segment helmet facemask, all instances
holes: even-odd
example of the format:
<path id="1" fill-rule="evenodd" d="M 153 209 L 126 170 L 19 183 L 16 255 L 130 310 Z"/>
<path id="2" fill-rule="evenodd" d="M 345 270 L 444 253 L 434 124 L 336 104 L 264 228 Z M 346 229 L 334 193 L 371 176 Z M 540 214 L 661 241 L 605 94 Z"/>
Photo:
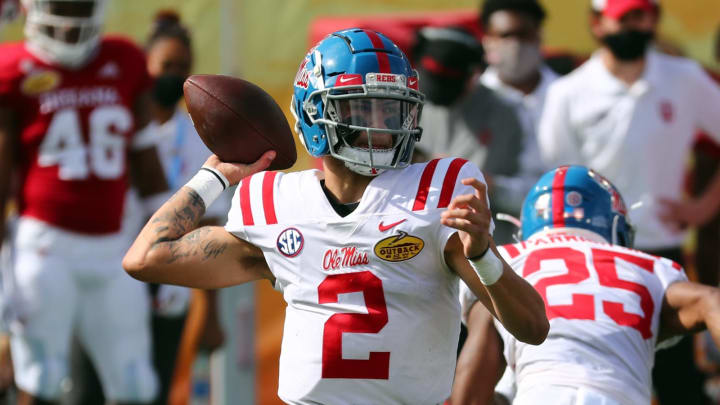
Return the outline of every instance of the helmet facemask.
<path id="1" fill-rule="evenodd" d="M 387 169 L 405 168 L 410 162 L 415 143 L 419 141 L 422 131 L 418 126 L 422 105 L 422 94 L 406 87 L 364 84 L 329 88 L 312 93 L 303 107 L 314 124 L 318 123 L 324 126 L 329 142 L 329 151 L 332 156 L 343 161 L 350 170 L 359 174 L 369 176 L 377 175 Z M 322 117 L 317 117 L 316 97 L 320 97 L 324 107 Z"/>
<path id="2" fill-rule="evenodd" d="M 28 39 L 28 46 L 39 57 L 50 63 L 55 63 L 70 68 L 76 68 L 86 64 L 96 50 L 99 43 L 102 27 L 104 20 L 105 0 L 23 0 L 27 11 L 27 19 L 25 27 L 25 34 Z"/>

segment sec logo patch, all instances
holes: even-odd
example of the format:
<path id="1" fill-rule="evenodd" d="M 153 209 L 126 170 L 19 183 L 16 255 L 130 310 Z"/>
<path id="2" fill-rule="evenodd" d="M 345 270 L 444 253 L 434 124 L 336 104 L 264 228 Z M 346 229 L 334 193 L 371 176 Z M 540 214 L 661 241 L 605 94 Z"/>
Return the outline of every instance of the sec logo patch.
<path id="1" fill-rule="evenodd" d="M 304 246 L 304 237 L 298 229 L 294 228 L 287 228 L 278 236 L 276 245 L 281 254 L 287 257 L 294 257 L 301 253 Z"/>

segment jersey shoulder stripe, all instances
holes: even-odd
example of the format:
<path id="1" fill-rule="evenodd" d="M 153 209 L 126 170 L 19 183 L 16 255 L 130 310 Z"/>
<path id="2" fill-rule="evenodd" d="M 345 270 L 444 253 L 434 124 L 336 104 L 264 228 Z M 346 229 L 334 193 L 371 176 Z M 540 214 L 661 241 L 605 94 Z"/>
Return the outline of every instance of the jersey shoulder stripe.
<path id="1" fill-rule="evenodd" d="M 456 158 L 450 164 L 444 179 L 439 199 L 438 208 L 445 208 L 450 204 L 451 200 L 459 172 L 462 167 L 467 161 L 466 159 Z"/>
<path id="2" fill-rule="evenodd" d="M 275 205 L 275 194 L 276 180 L 278 177 L 278 172 L 269 171 L 258 173 L 244 179 L 240 182 L 238 193 L 239 205 L 242 215 L 243 226 L 252 226 L 257 224 L 264 219 L 264 225 L 273 225 L 278 223 Z M 259 201 L 253 200 L 259 198 Z"/>
<path id="3" fill-rule="evenodd" d="M 251 181 L 254 176 L 243 179 L 239 186 L 238 196 L 241 209 L 243 224 L 245 226 L 250 226 L 254 225 L 253 215 L 252 211 L 251 202 L 250 197 L 251 199 L 250 189 Z"/>
<path id="4" fill-rule="evenodd" d="M 443 159 L 434 159 L 425 164 L 418 186 L 412 206 L 412 211 L 421 211 L 426 209 L 443 208 L 448 206 L 456 190 L 457 180 L 462 168 L 466 166 L 467 160 L 459 158 L 447 158 Z M 472 174 L 479 177 L 481 181 L 485 181 L 477 168 L 475 173 Z"/>
<path id="5" fill-rule="evenodd" d="M 262 190 L 263 208 L 267 225 L 273 225 L 278 223 L 275 210 L 274 191 L 274 185 L 277 172 L 272 171 L 270 172 L 265 172 L 263 178 Z"/>
<path id="6" fill-rule="evenodd" d="M 431 184 L 435 170 L 440 159 L 434 159 L 428 162 L 423 171 L 418 187 L 412 210 L 415 211 L 423 210 L 425 207 Z"/>

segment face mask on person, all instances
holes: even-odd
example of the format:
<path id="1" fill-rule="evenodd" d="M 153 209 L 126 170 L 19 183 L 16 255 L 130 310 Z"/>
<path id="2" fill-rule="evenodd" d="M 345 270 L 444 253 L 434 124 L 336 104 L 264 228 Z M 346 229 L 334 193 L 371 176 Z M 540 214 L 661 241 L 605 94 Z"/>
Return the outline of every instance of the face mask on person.
<path id="1" fill-rule="evenodd" d="M 155 101 L 161 106 L 169 109 L 173 108 L 183 95 L 183 85 L 185 78 L 181 76 L 173 74 L 164 74 L 157 77 L 155 80 L 152 93 Z"/>
<path id="2" fill-rule="evenodd" d="M 623 61 L 630 61 L 639 59 L 643 57 L 650 43 L 653 39 L 654 35 L 652 31 L 628 30 L 616 33 L 607 35 L 601 38 L 601 42 L 604 43 L 616 58 Z"/>
<path id="3" fill-rule="evenodd" d="M 542 61 L 542 57 L 538 43 L 515 40 L 502 40 L 486 49 L 486 59 L 489 65 L 493 66 L 502 80 L 509 83 L 520 83 L 529 78 L 537 71 Z"/>

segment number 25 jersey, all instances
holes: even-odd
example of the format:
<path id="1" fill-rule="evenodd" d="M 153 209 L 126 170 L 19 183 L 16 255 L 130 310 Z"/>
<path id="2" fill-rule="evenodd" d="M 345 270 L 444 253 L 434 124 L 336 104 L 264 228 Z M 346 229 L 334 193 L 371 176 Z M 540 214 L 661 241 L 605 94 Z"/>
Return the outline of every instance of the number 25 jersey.
<path id="1" fill-rule="evenodd" d="M 229 232 L 261 248 L 287 304 L 280 363 L 279 397 L 289 404 L 438 404 L 449 396 L 454 370 L 460 319 L 457 276 L 445 264 L 443 252 L 448 239 L 456 230 L 440 225 L 440 214 L 455 195 L 472 193 L 473 189 L 459 182 L 466 177 L 484 179 L 477 167 L 461 159 L 442 159 L 382 173 L 369 183 L 356 209 L 345 217 L 339 216 L 327 200 L 320 183 L 321 173 L 314 170 L 292 173 L 263 172 L 243 180 L 236 192 L 226 228 Z"/>
<path id="2" fill-rule="evenodd" d="M 17 162 L 20 172 L 19 214 L 36 218 L 66 230 L 88 234 L 106 234 L 119 231 L 127 186 L 126 154 L 135 125 L 133 107 L 140 94 L 151 86 L 143 52 L 129 41 L 116 37 L 102 39 L 96 55 L 87 65 L 76 70 L 71 70 L 48 64 L 29 52 L 23 42 L 0 45 L 0 108 L 12 111 L 17 123 L 20 138 Z"/>
<path id="3" fill-rule="evenodd" d="M 550 326 L 548 338 L 541 346 L 528 345 L 516 340 L 496 322 L 505 344 L 505 355 L 509 366 L 514 370 L 519 389 L 539 384 L 554 384 L 586 387 L 604 392 L 622 404 L 650 404 L 651 372 L 660 324 L 660 314 L 666 289 L 674 282 L 688 280 L 682 268 L 670 260 L 649 255 L 642 252 L 569 234 L 539 234 L 519 243 L 501 246 L 498 250 L 515 271 L 532 285 L 544 299 Z"/>

